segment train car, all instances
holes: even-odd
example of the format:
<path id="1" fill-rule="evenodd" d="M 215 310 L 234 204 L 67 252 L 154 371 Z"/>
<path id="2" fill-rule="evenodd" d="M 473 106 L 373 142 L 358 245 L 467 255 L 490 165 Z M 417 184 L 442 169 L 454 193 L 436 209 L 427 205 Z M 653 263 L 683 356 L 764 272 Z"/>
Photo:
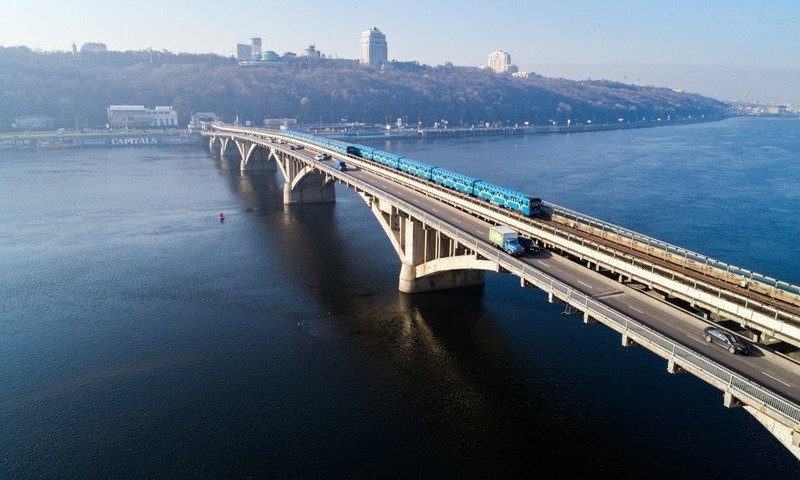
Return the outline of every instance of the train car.
<path id="1" fill-rule="evenodd" d="M 372 160 L 373 152 L 372 148 L 357 144 L 347 144 L 346 149 L 346 153 L 354 156 L 369 160 Z"/>
<path id="2" fill-rule="evenodd" d="M 541 215 L 541 199 L 535 197 L 531 197 L 518 191 L 486 182 L 480 181 L 475 183 L 475 195 L 499 206 L 522 212 L 525 216 L 534 217 Z"/>
<path id="3" fill-rule="evenodd" d="M 324 141 L 324 147 L 331 149 L 341 154 L 347 154 L 348 144 L 336 140 L 326 139 Z"/>
<path id="4" fill-rule="evenodd" d="M 437 167 L 421 162 L 404 157 L 399 160 L 399 169 L 412 175 L 430 180 L 432 176 L 433 169 Z"/>
<path id="5" fill-rule="evenodd" d="M 417 177 L 429 180 L 439 184 L 483 199 L 496 205 L 520 212 L 530 217 L 544 216 L 543 203 L 540 198 L 528 196 L 518 191 L 487 182 L 398 155 L 358 144 L 350 144 L 339 141 L 293 131 L 283 131 L 284 135 L 344 154 L 352 155 L 401 170 Z"/>
<path id="6" fill-rule="evenodd" d="M 434 182 L 453 189 L 464 192 L 471 195 L 474 195 L 474 183 L 479 180 L 462 174 L 437 167 L 432 170 L 432 179 Z"/>
<path id="7" fill-rule="evenodd" d="M 494 204 L 514 210 L 521 211 L 527 215 L 530 215 L 530 200 L 528 196 L 520 192 L 479 180 L 475 185 L 475 195 L 483 198 Z"/>
<path id="8" fill-rule="evenodd" d="M 530 207 L 530 212 L 529 216 L 534 217 L 544 217 L 543 204 L 542 199 L 537 197 L 529 197 Z"/>
<path id="9" fill-rule="evenodd" d="M 398 155 L 383 151 L 379 150 L 373 150 L 372 155 L 372 160 L 384 165 L 397 169 L 399 169 L 399 162 L 403 157 Z"/>

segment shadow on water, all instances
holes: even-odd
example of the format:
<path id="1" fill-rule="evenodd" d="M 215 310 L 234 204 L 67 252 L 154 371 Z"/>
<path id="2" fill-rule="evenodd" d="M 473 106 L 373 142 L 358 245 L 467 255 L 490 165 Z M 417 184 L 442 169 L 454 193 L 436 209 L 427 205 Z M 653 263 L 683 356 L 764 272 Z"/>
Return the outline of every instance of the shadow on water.
<path id="1" fill-rule="evenodd" d="M 384 401 L 362 407 L 373 420 L 369 426 L 353 426 L 353 435 L 379 435 L 370 429 L 397 430 L 404 449 L 377 460 L 373 454 L 348 452 L 354 463 L 346 468 L 350 473 L 371 464 L 376 471 L 389 472 L 395 468 L 397 455 L 408 456 L 418 476 L 454 473 L 464 477 L 511 473 L 521 468 L 547 469 L 569 461 L 559 446 L 567 441 L 557 419 L 531 413 L 550 409 L 545 391 L 532 392 L 530 383 L 535 374 L 520 367 L 498 327 L 499 319 L 485 307 L 484 286 L 413 295 L 401 294 L 397 289 L 400 262 L 382 230 L 358 196 L 340 187 L 336 204 L 283 206 L 280 172 L 231 174 L 231 185 L 247 203 L 246 211 L 256 216 L 286 264 L 314 301 L 317 314 L 297 323 L 297 334 L 307 347 L 303 355 L 346 355 L 347 362 L 367 370 L 369 377 L 355 379 Z M 536 441 L 540 435 L 560 440 L 532 455 L 526 443 Z M 333 373 L 331 389 L 350 378 L 352 366 Z M 391 441 L 376 446 L 376 450 L 391 449 Z M 587 473 L 582 467 L 570 466 L 567 471 Z M 327 454 L 333 455 L 340 448 L 353 448 L 345 443 Z M 353 401 L 365 402 L 360 396 Z"/>
<path id="2" fill-rule="evenodd" d="M 617 336 L 609 330 L 562 322 L 559 309 L 504 276 L 487 275 L 487 286 L 415 295 L 401 294 L 397 289 L 400 261 L 382 230 L 357 194 L 337 186 L 336 204 L 283 206 L 282 174 L 274 172 L 238 173 L 238 165 L 227 165 L 231 186 L 246 203 L 244 209 L 256 218 L 265 238 L 264 248 L 274 249 L 285 262 L 285 269 L 277 275 L 290 275 L 314 304 L 303 308 L 313 312 L 298 323 L 294 332 L 304 367 L 312 370 L 325 362 L 324 375 L 311 380 L 329 405 L 297 414 L 327 419 L 341 428 L 328 427 L 341 437 L 332 444 L 313 444 L 307 454 L 336 466 L 329 473 L 372 476 L 394 471 L 397 477 L 447 477 L 480 478 L 519 475 L 520 471 L 563 475 L 630 477 L 641 470 L 632 457 L 643 459 L 641 466 L 668 465 L 677 457 L 688 463 L 684 471 L 702 474 L 709 471 L 704 462 L 681 447 L 692 426 L 657 433 L 659 441 L 649 442 L 656 434 L 638 425 L 660 425 L 670 409 L 711 412 L 708 422 L 721 432 L 728 428 L 740 435 L 749 426 L 725 420 L 719 406 L 707 400 L 705 386 L 693 379 L 660 379 L 664 367 L 650 354 L 619 348 Z M 658 400 L 677 391 L 686 395 L 664 407 Z M 316 476 L 322 470 L 291 466 L 299 476 Z M 650 478 L 666 478 L 664 472 L 650 471 Z M 340 406 L 331 419 L 322 412 Z M 603 433 L 617 435 L 610 441 L 597 436 Z M 630 404 L 619 398 L 628 394 Z"/>

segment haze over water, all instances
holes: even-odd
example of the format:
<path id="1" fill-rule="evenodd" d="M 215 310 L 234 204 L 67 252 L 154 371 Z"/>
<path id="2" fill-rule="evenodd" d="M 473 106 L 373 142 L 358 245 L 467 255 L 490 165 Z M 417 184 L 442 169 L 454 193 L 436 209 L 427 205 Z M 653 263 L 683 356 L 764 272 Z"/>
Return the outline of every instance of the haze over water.
<path id="1" fill-rule="evenodd" d="M 204 150 L 183 147 L 0 152 L 0 445 L 0 478 L 471 478 L 531 476 L 601 478 L 791 478 L 798 461 L 742 409 L 724 409 L 720 392 L 689 375 L 669 375 L 664 361 L 642 349 L 621 347 L 618 335 L 602 325 L 585 325 L 534 289 L 520 289 L 517 278 L 490 273 L 483 289 L 409 296 L 397 292 L 399 259 L 358 195 L 337 185 L 337 204 L 284 208 L 280 183 L 273 174 L 239 175 L 237 161 L 214 160 Z M 796 244 L 800 185 L 800 121 L 783 119 L 732 119 L 716 123 L 584 134 L 380 143 L 382 148 L 534 194 L 552 202 L 783 280 L 800 282 Z"/>

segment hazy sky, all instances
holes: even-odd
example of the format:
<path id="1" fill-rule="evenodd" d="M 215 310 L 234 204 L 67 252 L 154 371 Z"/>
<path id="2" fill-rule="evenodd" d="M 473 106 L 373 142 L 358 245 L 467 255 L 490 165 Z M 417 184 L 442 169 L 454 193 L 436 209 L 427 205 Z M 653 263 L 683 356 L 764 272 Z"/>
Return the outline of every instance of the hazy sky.
<path id="1" fill-rule="evenodd" d="M 80 47 L 85 42 L 104 42 L 110 50 L 164 49 L 179 52 L 230 54 L 235 43 L 249 43 L 251 37 L 261 37 L 264 50 L 300 52 L 312 44 L 329 57 L 358 58 L 359 33 L 375 24 L 387 37 L 389 60 L 416 60 L 425 64 L 482 65 L 493 50 L 506 50 L 519 69 L 552 77 L 607 79 L 688 90 L 724 100 L 800 103 L 800 1 L 794 0 L 672 0 L 607 1 L 571 0 L 514 1 L 498 0 L 421 1 L 247 0 L 216 1 L 200 0 L 8 0 L 0 11 L 0 46 L 24 45 L 44 50 L 69 50 L 73 41 Z"/>

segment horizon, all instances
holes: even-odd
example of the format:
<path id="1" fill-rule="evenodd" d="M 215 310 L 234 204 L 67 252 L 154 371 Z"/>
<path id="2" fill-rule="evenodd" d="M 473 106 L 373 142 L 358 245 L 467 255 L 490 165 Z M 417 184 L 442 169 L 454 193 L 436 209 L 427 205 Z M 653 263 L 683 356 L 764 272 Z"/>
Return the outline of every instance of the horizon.
<path id="1" fill-rule="evenodd" d="M 236 43 L 249 43 L 252 37 L 262 38 L 263 51 L 300 53 L 311 44 L 329 58 L 357 59 L 359 33 L 374 25 L 386 35 L 390 60 L 413 61 L 428 65 L 484 66 L 491 51 L 505 50 L 520 70 L 549 77 L 574 80 L 605 79 L 634 85 L 664 87 L 703 95 L 727 102 L 799 105 L 800 101 L 800 33 L 795 26 L 800 23 L 800 4 L 781 0 L 758 6 L 748 2 L 712 0 L 699 4 L 686 0 L 654 5 L 624 0 L 602 5 L 585 0 L 564 3 L 549 0 L 520 5 L 504 0 L 488 5 L 478 1 L 424 3 L 419 0 L 408 0 L 401 5 L 377 5 L 361 2 L 342 7 L 332 0 L 312 2 L 301 0 L 288 5 L 276 1 L 242 2 L 233 9 L 220 9 L 207 0 L 176 0 L 164 5 L 153 0 L 119 0 L 113 10 L 97 0 L 76 0 L 54 4 L 39 0 L 4 7 L 5 15 L 0 20 L 0 46 L 26 46 L 35 51 L 70 51 L 73 42 L 79 47 L 85 43 L 104 42 L 111 51 L 165 50 L 176 53 L 213 54 L 229 57 Z"/>

